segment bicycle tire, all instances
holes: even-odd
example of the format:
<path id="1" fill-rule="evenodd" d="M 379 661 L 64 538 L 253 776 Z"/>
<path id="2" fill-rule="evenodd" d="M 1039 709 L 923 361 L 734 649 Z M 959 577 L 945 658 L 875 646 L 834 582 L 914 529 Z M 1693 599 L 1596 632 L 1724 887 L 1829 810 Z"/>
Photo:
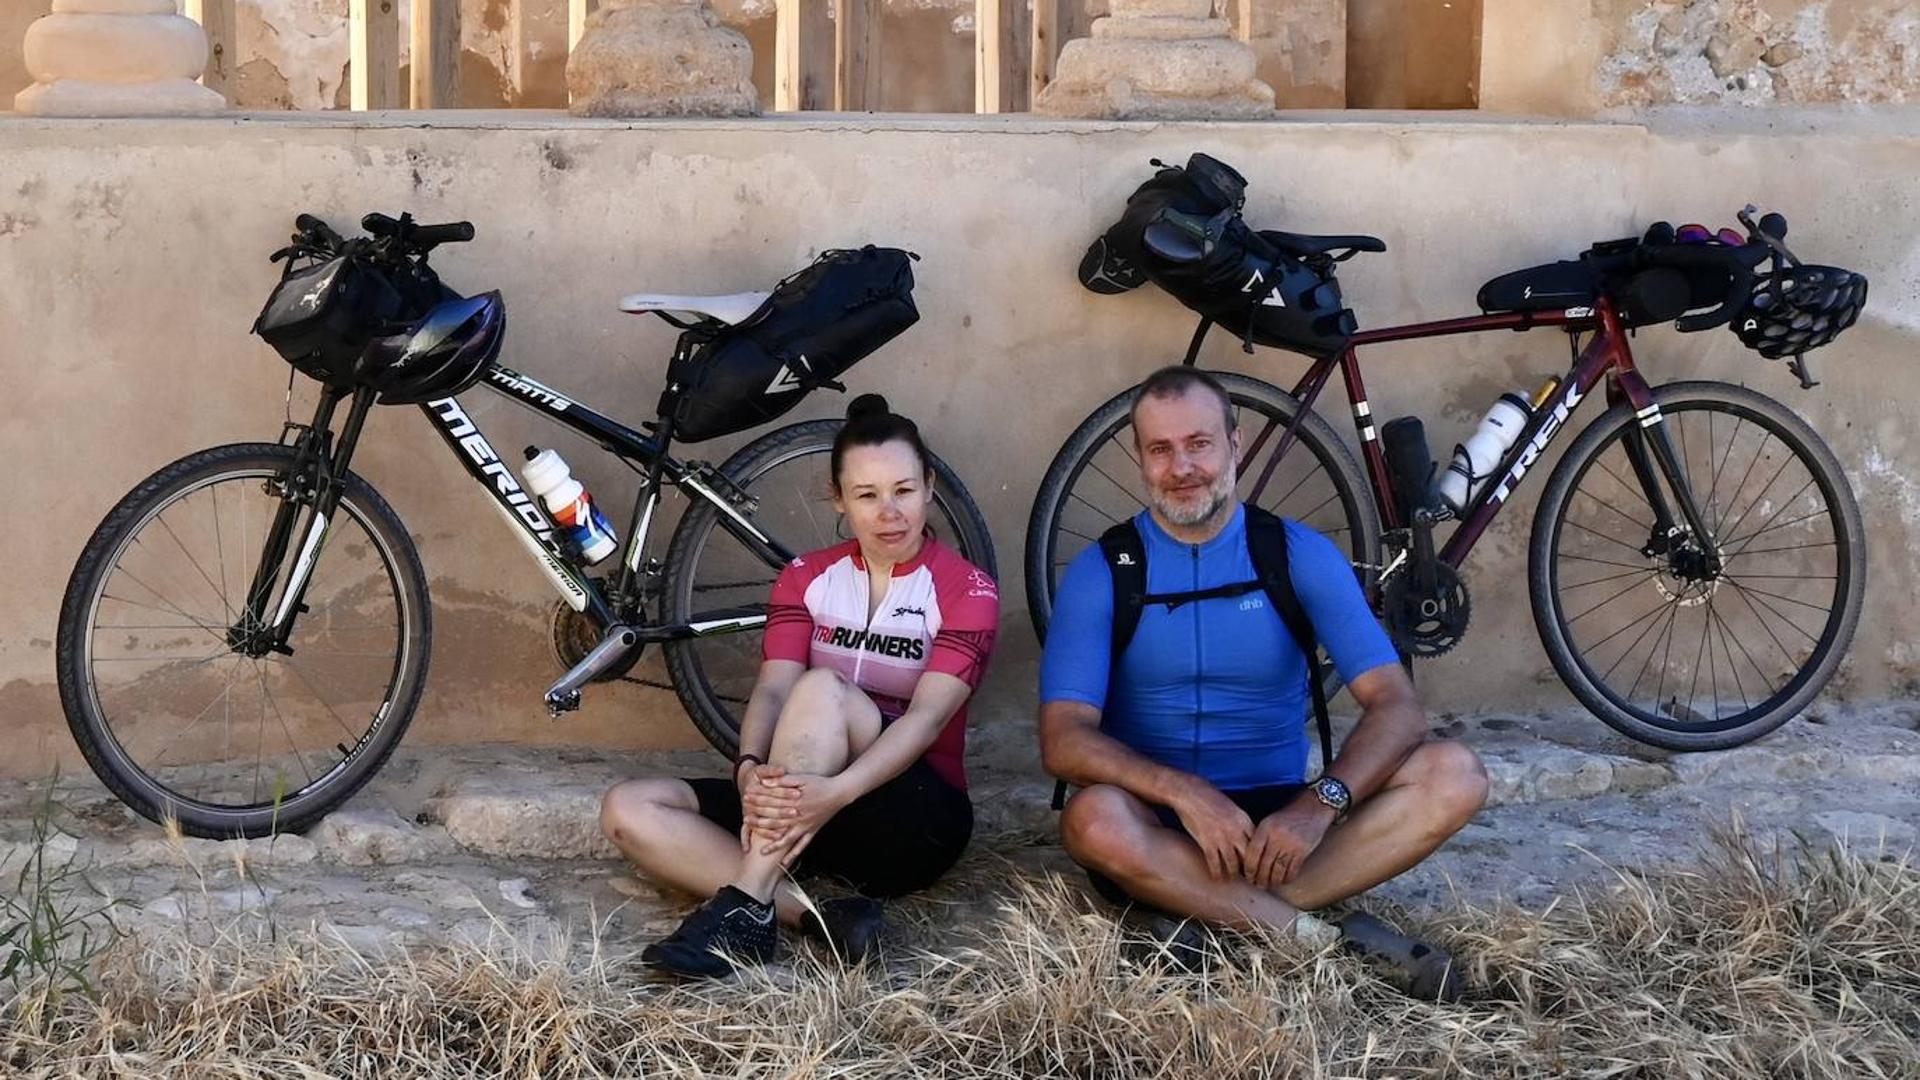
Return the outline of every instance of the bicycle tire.
<path id="1" fill-rule="evenodd" d="M 712 746 L 730 758 L 738 750 L 739 718 L 705 672 L 697 639 L 668 642 L 663 646 L 669 679 L 693 723 Z M 820 483 L 824 490 L 828 452 L 844 420 L 822 420 L 792 424 L 769 433 L 737 451 L 719 467 L 724 478 L 752 496 L 756 480 L 777 466 L 809 455 L 818 457 Z M 951 466 L 936 455 L 931 455 L 935 507 L 929 511 L 930 521 L 938 514 L 954 528 L 951 536 L 936 528 L 940 538 L 975 566 L 997 579 L 997 567 L 990 531 L 979 508 Z M 719 511 L 708 501 L 694 501 L 673 534 L 664 560 L 668 621 L 683 622 L 696 612 L 694 596 L 699 560 L 716 531 Z M 729 634 L 729 639 L 751 640 L 757 648 L 760 633 Z M 798 555 L 810 549 L 787 544 Z M 756 524 L 766 530 L 762 516 L 755 516 Z M 724 543 L 739 547 L 729 536 Z"/>
<path id="2" fill-rule="evenodd" d="M 1045 641 L 1057 574 L 1064 566 L 1061 536 L 1064 514 L 1075 484 L 1102 447 L 1128 425 L 1131 403 L 1138 390 L 1137 385 L 1115 395 L 1089 415 L 1068 438 L 1050 464 L 1035 497 L 1025 537 L 1026 588 L 1030 619 L 1041 642 Z M 1339 515 L 1349 532 L 1348 551 L 1364 586 L 1370 589 L 1379 559 L 1380 519 L 1365 478 L 1345 443 L 1319 413 L 1309 411 L 1297 428 L 1296 445 L 1288 451 L 1290 456 L 1305 449 L 1327 474 L 1340 505 Z M 1241 411 L 1242 440 L 1249 438 L 1244 413 L 1250 408 L 1281 424 L 1290 423 L 1300 410 L 1300 401 L 1271 384 L 1236 372 L 1209 372 L 1222 384 Z M 1258 468 L 1242 471 L 1242 488 L 1248 483 L 1247 471 L 1257 473 Z M 1338 688 L 1337 675 L 1330 686 Z M 1277 508 L 1284 515 L 1288 507 Z"/>
<path id="3" fill-rule="evenodd" d="M 1717 716 L 1702 726 L 1692 693 L 1684 711 L 1676 697 L 1664 716 L 1656 688 L 1653 709 L 1633 705 L 1646 668 L 1661 644 L 1657 635 L 1641 672 L 1623 696 L 1609 681 L 1613 669 L 1597 673 L 1601 641 L 1579 648 L 1570 624 L 1612 599 L 1594 605 L 1589 597 L 1578 601 L 1582 613 L 1570 617 L 1562 593 L 1597 581 L 1568 584 L 1575 572 L 1564 563 L 1601 561 L 1598 557 L 1558 556 L 1580 482 L 1618 438 L 1641 420 L 1627 402 L 1615 405 L 1581 433 L 1558 463 L 1540 499 L 1529 548 L 1529 590 L 1537 629 L 1553 668 L 1579 701 L 1616 731 L 1636 740 L 1676 751 L 1708 751 L 1737 746 L 1769 733 L 1801 711 L 1821 691 L 1844 657 L 1860 613 L 1866 576 L 1865 543 L 1859 508 L 1839 462 L 1813 429 L 1785 405 L 1745 387 L 1706 381 L 1677 382 L 1654 388 L 1654 398 L 1670 431 L 1687 422 L 1689 412 L 1734 416 L 1733 436 L 1748 422 L 1780 442 L 1791 455 L 1753 497 L 1757 507 L 1789 461 L 1798 461 L 1809 475 L 1806 487 L 1818 487 L 1832 532 L 1835 602 L 1817 637 L 1800 628 L 1815 643 L 1812 651 L 1779 689 L 1755 706 L 1739 688 L 1746 709 L 1723 719 Z M 1752 548 L 1753 534 L 1716 537 L 1724 572 L 1716 576 L 1734 588 L 1728 609 L 1737 598 L 1781 644 L 1760 609 L 1771 606 L 1763 594 L 1757 606 L 1729 568 Z M 1659 578 L 1658 563 L 1646 572 L 1673 608 L 1667 626 L 1657 633 L 1667 635 L 1660 678 L 1665 680 L 1682 605 L 1687 598 Z M 1721 585 L 1699 586 L 1704 596 L 1684 606 L 1705 605 L 1701 645 L 1691 670 L 1697 686 L 1701 660 L 1716 624 L 1713 602 Z M 1765 673 L 1739 636 L 1730 633 L 1722 617 L 1720 649 L 1725 649 L 1729 675 L 1738 678 L 1737 643 L 1754 671 Z M 1734 519 L 1733 505 L 1750 481 L 1743 475 L 1718 520 L 1736 534 L 1749 515 Z M 1770 525 L 1800 494 L 1777 506 L 1771 517 L 1754 527 L 1766 531 L 1821 519 L 1820 512 Z M 1715 503 L 1723 474 L 1739 466 L 1715 469 L 1706 499 Z M 1636 653 L 1637 639 L 1614 661 L 1614 669 Z M 1641 638 L 1662 620 L 1658 605 Z M 1633 567 L 1630 554 L 1613 553 L 1621 567 Z M 1719 670 L 1713 669 L 1716 714 L 1719 709 Z M 1767 443 L 1764 439 L 1752 457 L 1759 462 Z M 1709 465 L 1716 451 L 1708 445 L 1705 460 Z M 1637 580 L 1621 591 L 1622 595 L 1639 588 Z M 1783 644 L 1780 651 L 1789 662 L 1794 656 Z M 1688 479 L 1699 500 L 1697 477 Z M 1826 542 L 1802 545 L 1809 549 L 1829 546 Z M 1606 503 L 1588 491 L 1587 496 L 1603 507 Z M 1622 619 L 1630 607 L 1608 616 Z M 1731 441 L 1724 457 L 1734 457 Z M 1589 533 L 1596 528 L 1571 523 Z M 1618 506 L 1611 513 L 1627 517 Z"/>
<path id="4" fill-rule="evenodd" d="M 186 456 L 156 471 L 124 496 L 103 519 L 82 551 L 64 594 L 57 636 L 58 687 L 70 730 L 88 765 L 105 786 L 133 810 L 158 823 L 172 819 L 190 836 L 220 839 L 301 831 L 346 801 L 382 766 L 408 728 L 423 690 L 431 648 L 431 613 L 426 577 L 408 533 L 390 506 L 363 478 L 349 472 L 340 508 L 373 539 L 399 608 L 395 626 L 399 648 L 383 703 L 371 715 L 369 728 L 325 775 L 290 794 L 276 792 L 270 801 L 238 805 L 211 802 L 182 795 L 143 768 L 126 749 L 103 709 L 91 664 L 94 622 L 106 585 L 143 528 L 180 500 L 223 481 L 285 477 L 295 457 L 293 447 L 259 442 L 216 446 Z M 313 572 L 317 578 L 331 544 L 320 547 Z M 288 730 L 288 741 L 298 758 L 303 753 Z M 259 558 L 255 553 L 240 564 L 247 569 Z M 339 513 L 329 534 L 339 529 Z M 262 696 L 271 696 L 263 680 Z"/>

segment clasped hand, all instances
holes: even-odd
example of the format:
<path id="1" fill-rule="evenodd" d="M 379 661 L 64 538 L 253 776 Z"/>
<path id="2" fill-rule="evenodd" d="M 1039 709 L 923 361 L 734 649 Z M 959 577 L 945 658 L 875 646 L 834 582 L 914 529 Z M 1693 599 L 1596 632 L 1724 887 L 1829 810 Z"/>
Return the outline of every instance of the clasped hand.
<path id="1" fill-rule="evenodd" d="M 787 772 L 782 766 L 751 764 L 739 774 L 743 816 L 740 840 L 744 851 L 779 857 L 783 865 L 791 866 L 826 823 L 846 802 L 834 777 Z"/>
<path id="2" fill-rule="evenodd" d="M 1308 856 L 1318 847 L 1332 821 L 1324 808 L 1311 799 L 1299 798 L 1255 824 L 1247 813 L 1212 785 L 1200 785 L 1174 808 L 1183 826 L 1203 852 L 1210 877 L 1217 881 L 1237 876 L 1267 891 L 1289 883 L 1296 877 Z"/>

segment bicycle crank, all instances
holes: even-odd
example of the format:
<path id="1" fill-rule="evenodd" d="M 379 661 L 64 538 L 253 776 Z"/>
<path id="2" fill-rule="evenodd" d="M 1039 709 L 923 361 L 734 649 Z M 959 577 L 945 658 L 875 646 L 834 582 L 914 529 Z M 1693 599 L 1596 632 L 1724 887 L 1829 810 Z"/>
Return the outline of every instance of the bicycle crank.
<path id="1" fill-rule="evenodd" d="M 615 625 L 609 629 L 601 642 L 549 689 L 543 697 L 551 715 L 576 709 L 580 706 L 580 689 L 587 683 L 626 660 L 641 644 L 638 632 L 625 625 Z"/>
<path id="2" fill-rule="evenodd" d="M 1435 583 L 1431 592 L 1415 587 L 1413 574 L 1398 574 L 1386 584 L 1383 593 L 1383 612 L 1388 631 L 1395 644 L 1411 656 L 1422 658 L 1438 657 L 1452 650 L 1464 637 L 1470 621 L 1470 598 L 1465 581 L 1451 565 L 1436 561 L 1432 565 Z"/>

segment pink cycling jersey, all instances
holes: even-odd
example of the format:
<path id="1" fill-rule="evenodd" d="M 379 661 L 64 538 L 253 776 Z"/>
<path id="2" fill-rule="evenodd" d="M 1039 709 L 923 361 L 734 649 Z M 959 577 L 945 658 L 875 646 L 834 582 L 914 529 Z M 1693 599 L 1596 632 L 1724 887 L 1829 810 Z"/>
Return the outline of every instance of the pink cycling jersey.
<path id="1" fill-rule="evenodd" d="M 915 558 L 894 567 L 889 590 L 869 622 L 870 577 L 855 540 L 794 559 L 780 574 L 772 589 L 762 657 L 834 669 L 871 696 L 887 723 L 905 712 L 922 673 L 935 670 L 961 679 L 972 689 L 978 689 L 998 628 L 998 591 L 993 579 L 929 535 Z M 966 706 L 962 704 L 926 753 L 927 763 L 952 785 L 965 789 L 964 753 Z"/>

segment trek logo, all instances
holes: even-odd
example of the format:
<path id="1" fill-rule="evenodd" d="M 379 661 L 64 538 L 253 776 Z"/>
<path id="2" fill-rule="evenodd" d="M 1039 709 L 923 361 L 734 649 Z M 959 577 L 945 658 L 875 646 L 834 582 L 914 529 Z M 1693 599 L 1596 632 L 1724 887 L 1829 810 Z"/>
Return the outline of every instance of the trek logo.
<path id="1" fill-rule="evenodd" d="M 1494 491 L 1487 505 L 1498 504 L 1506 498 L 1534 463 L 1583 397 L 1577 386 L 1569 384 L 1563 398 L 1548 417 L 1513 467 Z"/>
<path id="2" fill-rule="evenodd" d="M 820 643 L 845 649 L 869 652 L 888 657 L 918 661 L 924 658 L 925 644 L 922 638 L 876 634 L 869 631 L 844 627 L 823 627 L 816 628 L 815 637 Z"/>
<path id="3" fill-rule="evenodd" d="M 484 474 L 492 478 L 495 487 L 515 514 L 544 542 L 551 543 L 551 525 L 536 503 L 526 494 L 510 471 L 454 398 L 444 398 L 429 403 L 437 418 Z"/>
<path id="4" fill-rule="evenodd" d="M 795 369 L 787 365 L 782 365 L 775 377 L 762 394 L 767 395 L 803 389 L 802 384 Z M 797 358 L 797 364 L 803 367 L 807 366 L 806 356 L 802 355 Z"/>
<path id="5" fill-rule="evenodd" d="M 907 606 L 901 606 L 895 608 L 892 612 L 891 617 L 897 618 L 907 615 L 914 615 L 919 616 L 924 619 L 926 615 L 924 608 Z"/>
<path id="6" fill-rule="evenodd" d="M 574 404 L 564 396 L 536 381 L 506 369 L 496 367 L 489 371 L 489 379 L 499 385 L 542 404 L 557 412 L 563 412 Z"/>

